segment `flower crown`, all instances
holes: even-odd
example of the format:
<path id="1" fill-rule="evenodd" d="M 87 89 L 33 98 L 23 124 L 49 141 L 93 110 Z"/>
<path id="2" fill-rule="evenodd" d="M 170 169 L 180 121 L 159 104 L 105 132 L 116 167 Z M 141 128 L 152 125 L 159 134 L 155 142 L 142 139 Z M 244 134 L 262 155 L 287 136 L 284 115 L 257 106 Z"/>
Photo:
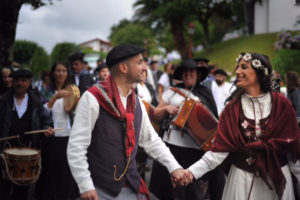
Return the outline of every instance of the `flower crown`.
<path id="1" fill-rule="evenodd" d="M 258 59 L 253 59 L 250 53 L 247 53 L 243 55 L 240 54 L 236 60 L 238 62 L 241 58 L 246 61 L 246 62 L 251 61 L 252 66 L 257 69 L 263 70 L 265 75 L 269 75 L 268 70 L 264 65 L 262 65 L 261 61 Z"/>

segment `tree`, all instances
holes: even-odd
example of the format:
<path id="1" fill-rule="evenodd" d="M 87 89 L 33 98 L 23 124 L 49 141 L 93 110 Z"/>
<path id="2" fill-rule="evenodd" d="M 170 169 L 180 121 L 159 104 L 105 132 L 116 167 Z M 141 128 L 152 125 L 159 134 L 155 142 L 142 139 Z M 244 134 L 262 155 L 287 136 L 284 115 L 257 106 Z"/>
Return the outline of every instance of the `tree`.
<path id="1" fill-rule="evenodd" d="M 151 54 L 151 49 L 155 48 L 157 47 L 157 43 L 155 39 L 155 36 L 151 30 L 146 24 L 142 24 L 141 22 L 132 22 L 126 19 L 120 21 L 118 25 L 116 25 L 112 26 L 111 31 L 109 38 L 112 43 L 114 46 L 127 43 L 136 45 L 144 47 L 144 40 L 147 39 L 147 43 Z"/>
<path id="2" fill-rule="evenodd" d="M 49 69 L 49 57 L 47 53 L 44 48 L 40 47 L 37 43 L 29 41 L 22 40 L 18 40 L 14 43 L 13 47 L 13 51 L 12 55 L 14 60 L 22 65 L 31 69 L 32 73 L 36 76 L 40 75 L 40 72 Z"/>
<path id="3" fill-rule="evenodd" d="M 67 42 L 62 42 L 64 43 L 57 43 L 53 49 L 51 53 L 51 65 L 52 65 L 58 61 L 66 61 L 70 55 L 74 52 L 79 50 L 79 48 L 76 44 Z"/>
<path id="4" fill-rule="evenodd" d="M 34 9 L 36 9 L 46 4 L 43 0 L 0 0 L 0 56 L 0 67 L 6 66 L 10 66 L 11 64 L 11 57 L 13 44 L 15 40 L 16 28 L 20 9 L 21 9 L 22 5 L 27 4 L 31 5 Z M 51 5 L 52 1 L 53 0 L 47 0 Z"/>

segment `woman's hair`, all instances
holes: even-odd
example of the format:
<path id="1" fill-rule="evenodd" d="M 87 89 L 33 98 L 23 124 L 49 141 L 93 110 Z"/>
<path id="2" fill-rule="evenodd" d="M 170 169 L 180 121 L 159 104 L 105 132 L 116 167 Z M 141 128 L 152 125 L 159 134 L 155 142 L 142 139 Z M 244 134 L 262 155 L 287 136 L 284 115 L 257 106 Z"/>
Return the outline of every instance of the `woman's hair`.
<path id="1" fill-rule="evenodd" d="M 287 92 L 290 93 L 294 91 L 295 89 L 300 87 L 300 84 L 297 72 L 293 71 L 288 71 L 286 75 L 286 76 Z"/>
<path id="2" fill-rule="evenodd" d="M 268 56 L 262 54 L 256 53 L 249 53 L 251 56 L 251 65 L 255 72 L 257 77 L 257 79 L 260 85 L 261 91 L 264 93 L 272 91 L 272 80 L 271 82 L 272 76 L 272 66 L 269 60 Z M 234 97 L 238 97 L 238 98 L 246 91 L 242 88 L 238 88 L 237 86 L 237 88 L 232 94 L 226 101 L 231 101 Z M 252 61 L 256 59 L 260 61 L 262 66 L 263 67 L 257 67 L 253 66 Z M 246 54 L 247 53 L 242 52 L 239 57 L 237 63 L 238 64 Z M 235 80 L 233 84 L 236 85 L 237 85 L 237 80 Z"/>
<path id="3" fill-rule="evenodd" d="M 50 72 L 50 76 L 51 84 L 50 82 L 51 88 L 53 88 L 55 91 L 57 88 L 56 81 L 54 75 L 54 73 L 56 69 L 59 64 L 65 66 L 67 70 L 67 77 L 62 88 L 64 88 L 68 85 L 71 84 L 71 79 L 70 68 L 68 64 L 64 62 L 59 61 L 57 62 L 56 63 L 52 65 Z"/>

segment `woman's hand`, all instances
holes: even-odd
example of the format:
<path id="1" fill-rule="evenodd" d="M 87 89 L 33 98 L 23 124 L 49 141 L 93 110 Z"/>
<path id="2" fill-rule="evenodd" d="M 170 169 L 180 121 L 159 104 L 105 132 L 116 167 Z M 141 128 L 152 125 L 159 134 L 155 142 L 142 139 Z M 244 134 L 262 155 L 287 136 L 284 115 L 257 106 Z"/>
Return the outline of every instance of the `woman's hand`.
<path id="1" fill-rule="evenodd" d="M 177 115 L 178 111 L 178 106 L 171 105 L 167 105 L 166 107 L 165 105 L 165 109 L 167 113 L 173 117 Z"/>
<path id="2" fill-rule="evenodd" d="M 62 98 L 67 97 L 71 95 L 71 92 L 66 90 L 61 90 L 56 93 L 57 97 L 58 98 Z"/>

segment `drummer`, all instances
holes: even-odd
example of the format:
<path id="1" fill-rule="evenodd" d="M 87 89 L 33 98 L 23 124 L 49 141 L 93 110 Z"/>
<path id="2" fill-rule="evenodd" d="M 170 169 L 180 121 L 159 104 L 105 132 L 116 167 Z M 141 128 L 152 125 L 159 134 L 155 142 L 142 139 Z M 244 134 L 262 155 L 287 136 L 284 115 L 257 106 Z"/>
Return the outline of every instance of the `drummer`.
<path id="1" fill-rule="evenodd" d="M 44 108 L 40 100 L 30 89 L 32 74 L 28 69 L 19 69 L 19 70 L 12 72 L 13 84 L 13 89 L 3 94 L 0 98 L 0 108 L 1 112 L 0 119 L 0 138 L 17 135 L 21 135 L 19 139 L 9 140 L 0 144 L 0 148 L 1 152 L 5 148 L 22 146 L 40 148 L 40 134 L 32 135 L 24 135 L 24 132 L 33 130 L 44 129 L 48 129 L 48 131 L 44 134 L 48 136 L 53 134 L 53 129 L 48 127 L 52 126 L 52 121 L 49 113 Z M 28 196 L 29 186 L 17 186 L 1 176 L 0 179 L 0 195 L 1 199 L 19 199 L 26 200 Z M 4 171 L 3 164 L 0 169 Z"/>
<path id="2" fill-rule="evenodd" d="M 173 78 L 183 82 L 178 84 L 174 88 L 180 92 L 177 92 L 170 88 L 162 95 L 162 100 L 155 110 L 154 115 L 156 119 L 163 121 L 160 128 L 165 130 L 164 131 L 163 139 L 169 147 L 176 160 L 185 168 L 199 159 L 204 153 L 189 134 L 177 129 L 174 125 L 170 124 L 171 119 L 177 115 L 179 111 L 179 106 L 184 103 L 185 97 L 180 94 L 181 93 L 196 101 L 200 100 L 217 118 L 217 109 L 211 92 L 199 83 L 207 77 L 208 71 L 206 67 L 198 67 L 195 61 L 190 59 L 182 62 L 180 66 L 175 70 Z M 186 199 L 201 200 L 206 198 L 208 189 L 209 175 L 199 180 L 194 182 L 186 187 L 180 187 L 172 188 L 172 184 L 168 176 L 167 170 L 157 162 L 154 162 L 152 172 L 149 189 L 153 193 L 160 199 Z M 213 173 L 219 174 L 219 179 L 218 177 L 219 184 L 213 186 L 213 194 L 210 194 L 210 199 L 220 199 L 222 193 L 224 182 L 224 176 L 220 169 Z"/>

